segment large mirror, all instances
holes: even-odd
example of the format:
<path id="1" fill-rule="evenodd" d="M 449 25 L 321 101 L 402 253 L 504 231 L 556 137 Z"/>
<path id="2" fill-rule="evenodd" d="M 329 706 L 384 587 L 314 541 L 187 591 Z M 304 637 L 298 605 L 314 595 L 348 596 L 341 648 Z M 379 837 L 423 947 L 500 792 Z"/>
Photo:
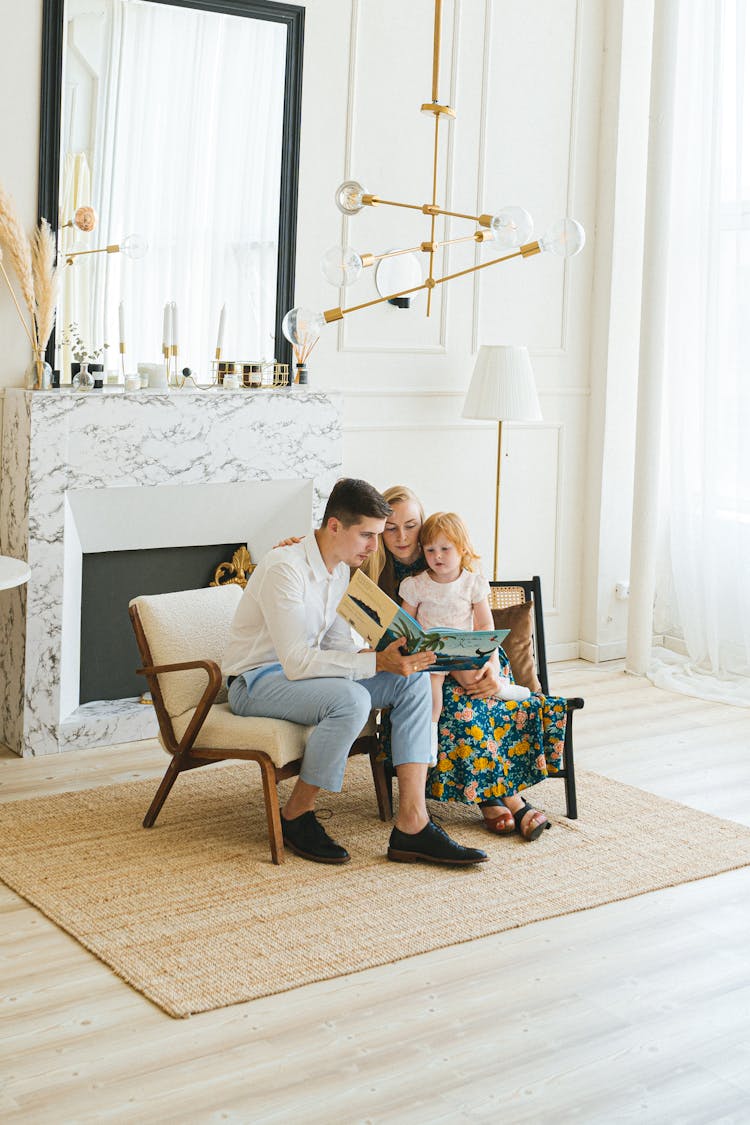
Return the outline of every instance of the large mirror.
<path id="1" fill-rule="evenodd" d="M 65 373 L 72 358 L 84 351 L 112 372 L 162 360 L 166 305 L 171 309 L 173 342 L 179 349 L 179 366 L 190 366 L 203 382 L 209 381 L 220 337 L 223 358 L 290 362 L 289 346 L 280 329 L 284 314 L 293 304 L 304 8 L 264 0 L 44 0 L 39 213 L 59 229 L 61 280 L 57 324 L 47 359 Z M 97 226 L 91 231 L 70 224 L 79 208 L 88 206 L 97 213 Z"/>

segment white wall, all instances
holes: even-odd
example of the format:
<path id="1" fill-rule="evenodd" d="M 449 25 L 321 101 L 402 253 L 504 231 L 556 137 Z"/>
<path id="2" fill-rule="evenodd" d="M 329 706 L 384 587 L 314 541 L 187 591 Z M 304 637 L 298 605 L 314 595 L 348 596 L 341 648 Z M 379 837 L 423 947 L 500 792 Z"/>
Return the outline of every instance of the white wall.
<path id="1" fill-rule="evenodd" d="M 608 586 L 619 567 L 630 482 L 619 485 L 605 453 L 612 439 L 602 404 L 614 341 L 593 333 L 592 292 L 606 292 L 604 312 L 622 299 L 613 291 L 617 261 L 596 246 L 614 222 L 614 186 L 600 199 L 599 185 L 617 175 L 617 144 L 603 145 L 622 86 L 619 61 L 624 0 L 444 0 L 440 96 L 459 112 L 441 147 L 437 193 L 453 210 L 479 213 L 517 202 L 532 211 L 539 232 L 566 212 L 582 220 L 589 234 L 586 250 L 567 264 L 546 254 L 507 263 L 437 289 L 432 317 L 379 305 L 328 327 L 308 362 L 312 386 L 343 391 L 345 404 L 345 470 L 379 484 L 410 483 L 429 508 L 455 508 L 467 518 L 489 571 L 492 564 L 496 431 L 491 424 L 464 422 L 459 415 L 479 343 L 515 342 L 530 347 L 545 421 L 532 426 L 506 425 L 502 496 L 500 569 L 503 576 L 542 575 L 551 655 L 576 655 L 582 636 L 595 657 L 600 644 L 624 635 L 624 621 L 603 622 L 601 581 Z M 320 309 L 366 301 L 375 294 L 370 278 L 341 294 L 322 281 L 318 262 L 325 248 L 345 239 L 361 251 L 416 244 L 429 236 L 427 220 L 415 212 L 370 208 L 346 224 L 332 203 L 335 185 L 351 174 L 377 195 L 421 203 L 430 197 L 433 118 L 418 111 L 431 96 L 433 0 L 307 0 L 296 302 Z M 0 119 L 0 175 L 30 226 L 35 216 L 41 0 L 0 0 L 0 94 L 18 110 Z M 20 385 L 27 352 L 5 295 L 0 292 L 0 386 Z M 474 248 L 456 247 L 437 259 L 440 274 L 464 268 L 474 261 Z M 605 484 L 618 501 L 617 529 L 608 528 L 597 500 Z M 437 237 L 457 237 L 473 228 L 451 219 Z M 625 362 L 619 378 L 626 399 L 633 372 Z M 614 534 L 615 560 L 605 558 Z M 598 407 L 588 418 L 593 388 Z"/>

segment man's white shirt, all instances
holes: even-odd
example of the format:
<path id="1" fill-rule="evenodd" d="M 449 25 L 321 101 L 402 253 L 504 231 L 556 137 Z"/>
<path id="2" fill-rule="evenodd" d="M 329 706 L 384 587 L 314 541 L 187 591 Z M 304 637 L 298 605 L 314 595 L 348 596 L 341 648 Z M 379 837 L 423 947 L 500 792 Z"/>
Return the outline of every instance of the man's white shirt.
<path id="1" fill-rule="evenodd" d="M 351 569 L 343 562 L 329 572 L 322 558 L 315 536 L 311 533 L 297 544 L 271 550 L 260 562 L 249 579 L 233 620 L 222 670 L 228 677 L 278 662 L 289 680 L 323 677 L 368 678 L 376 673 L 376 655 L 357 651 L 363 642 L 335 611 L 349 583 Z"/>

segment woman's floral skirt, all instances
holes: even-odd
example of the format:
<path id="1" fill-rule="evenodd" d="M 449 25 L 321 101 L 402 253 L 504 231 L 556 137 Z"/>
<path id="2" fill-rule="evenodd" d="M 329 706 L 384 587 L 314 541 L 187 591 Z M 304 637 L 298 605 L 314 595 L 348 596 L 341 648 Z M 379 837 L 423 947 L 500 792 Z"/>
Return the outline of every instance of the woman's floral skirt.
<path id="1" fill-rule="evenodd" d="M 526 701 L 476 700 L 464 694 L 460 685 L 447 675 L 443 687 L 443 707 L 438 726 L 438 760 L 427 776 L 426 795 L 429 799 L 474 804 L 489 801 L 495 803 L 541 781 L 561 769 L 567 716 L 566 702 L 563 698 L 533 694 Z M 509 661 L 501 648 L 501 674 L 512 679 Z M 386 756 L 390 756 L 389 726 L 385 719 L 383 744 Z"/>

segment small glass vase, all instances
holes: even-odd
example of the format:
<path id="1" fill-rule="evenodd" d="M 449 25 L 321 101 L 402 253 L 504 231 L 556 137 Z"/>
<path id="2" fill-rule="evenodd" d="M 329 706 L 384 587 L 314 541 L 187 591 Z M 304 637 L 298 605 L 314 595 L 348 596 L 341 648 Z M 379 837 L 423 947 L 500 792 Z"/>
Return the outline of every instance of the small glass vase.
<path id="1" fill-rule="evenodd" d="M 40 357 L 35 357 L 29 365 L 25 373 L 24 382 L 25 388 L 29 390 L 46 390 L 51 389 L 52 383 L 52 369 L 50 365 Z"/>
<path id="2" fill-rule="evenodd" d="M 296 363 L 296 375 L 295 382 L 299 385 L 308 385 L 308 369 L 306 363 Z"/>
<path id="3" fill-rule="evenodd" d="M 79 371 L 75 374 L 72 380 L 73 389 L 79 391 L 89 391 L 93 389 L 95 381 L 93 375 L 90 371 L 88 362 L 81 362 Z"/>

